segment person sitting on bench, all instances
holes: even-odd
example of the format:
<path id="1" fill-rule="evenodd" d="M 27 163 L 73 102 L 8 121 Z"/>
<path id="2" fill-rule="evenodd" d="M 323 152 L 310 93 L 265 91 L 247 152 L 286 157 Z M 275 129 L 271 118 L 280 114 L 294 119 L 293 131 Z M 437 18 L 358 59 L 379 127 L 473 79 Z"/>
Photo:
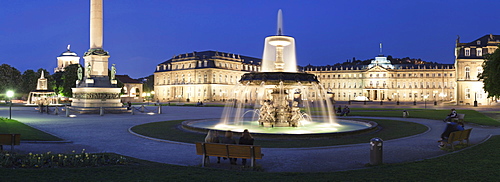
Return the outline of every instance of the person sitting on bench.
<path id="1" fill-rule="evenodd" d="M 456 118 L 458 116 L 456 111 L 453 107 L 453 109 L 451 109 L 451 113 L 447 115 L 447 117 L 442 121 L 446 122 L 450 122 L 452 118 Z"/>

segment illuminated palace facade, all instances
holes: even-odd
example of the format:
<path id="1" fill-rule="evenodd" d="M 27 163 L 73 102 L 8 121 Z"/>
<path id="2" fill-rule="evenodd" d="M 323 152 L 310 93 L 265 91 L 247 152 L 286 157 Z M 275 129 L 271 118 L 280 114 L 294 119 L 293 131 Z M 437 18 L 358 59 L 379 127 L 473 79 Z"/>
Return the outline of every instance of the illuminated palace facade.
<path id="1" fill-rule="evenodd" d="M 207 101 L 225 101 L 228 96 L 230 91 L 238 82 L 240 78 L 244 73 L 260 71 L 261 59 L 243 56 L 235 54 L 213 51 L 205 51 L 203 52 L 196 52 L 177 55 L 166 61 L 158 65 L 154 74 L 154 84 L 155 98 L 163 102 L 172 101 L 190 102 Z"/>
<path id="2" fill-rule="evenodd" d="M 315 74 L 334 100 L 341 101 L 355 100 L 415 102 L 428 101 L 440 101 L 451 102 L 461 105 L 473 105 L 475 100 L 480 105 L 487 105 L 491 102 L 484 91 L 482 81 L 478 79 L 477 74 L 482 72 L 482 64 L 485 54 L 493 53 L 499 44 L 500 35 L 486 35 L 470 43 L 461 43 L 457 40 L 455 52 L 456 59 L 454 64 L 393 64 L 382 55 L 377 56 L 369 65 L 341 66 L 312 66 L 298 67 L 300 71 Z M 244 73 L 261 71 L 261 59 L 214 51 L 205 51 L 178 55 L 158 65 L 155 72 L 155 98 L 163 102 L 175 101 L 186 102 L 208 101 L 217 102 L 226 100 L 233 87 Z"/>

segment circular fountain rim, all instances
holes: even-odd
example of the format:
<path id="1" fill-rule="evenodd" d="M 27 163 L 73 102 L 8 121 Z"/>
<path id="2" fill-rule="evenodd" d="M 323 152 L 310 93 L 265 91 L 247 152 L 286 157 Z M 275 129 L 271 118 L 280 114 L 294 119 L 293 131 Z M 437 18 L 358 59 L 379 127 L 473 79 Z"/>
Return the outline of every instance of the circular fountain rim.
<path id="1" fill-rule="evenodd" d="M 355 135 L 372 131 L 378 127 L 378 123 L 373 121 L 358 119 L 341 119 L 348 122 L 367 124 L 369 127 L 357 130 L 345 131 L 334 132 L 316 133 L 294 134 L 278 133 L 252 133 L 252 137 L 253 136 L 257 138 L 276 139 L 282 139 L 280 138 L 289 139 L 293 139 L 316 138 L 329 138 L 345 136 L 350 135 Z M 187 124 L 194 122 L 199 122 L 213 120 L 211 119 L 195 119 L 193 120 L 186 120 L 181 123 L 181 128 L 185 130 L 198 132 L 206 134 L 209 130 L 214 130 L 220 132 L 225 132 L 228 130 L 208 129 L 210 128 L 196 127 Z M 231 131 L 236 134 L 240 134 L 243 132 Z"/>

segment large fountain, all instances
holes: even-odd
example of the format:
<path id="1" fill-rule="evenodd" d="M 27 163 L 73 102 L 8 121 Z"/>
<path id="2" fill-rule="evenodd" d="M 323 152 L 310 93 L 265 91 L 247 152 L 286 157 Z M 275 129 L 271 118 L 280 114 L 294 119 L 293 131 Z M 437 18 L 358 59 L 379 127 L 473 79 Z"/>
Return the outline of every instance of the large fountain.
<path id="1" fill-rule="evenodd" d="M 184 126 L 193 129 L 205 129 L 228 130 L 240 132 L 247 128 L 251 133 L 292 134 L 311 134 L 338 133 L 365 130 L 373 127 L 377 124 L 346 120 L 336 121 L 331 97 L 319 82 L 315 75 L 297 71 L 295 51 L 295 41 L 293 37 L 283 35 L 282 13 L 279 9 L 277 35 L 266 37 L 265 42 L 261 72 L 253 72 L 244 74 L 239 82 L 230 93 L 229 100 L 226 104 L 220 121 L 208 120 L 184 122 Z"/>

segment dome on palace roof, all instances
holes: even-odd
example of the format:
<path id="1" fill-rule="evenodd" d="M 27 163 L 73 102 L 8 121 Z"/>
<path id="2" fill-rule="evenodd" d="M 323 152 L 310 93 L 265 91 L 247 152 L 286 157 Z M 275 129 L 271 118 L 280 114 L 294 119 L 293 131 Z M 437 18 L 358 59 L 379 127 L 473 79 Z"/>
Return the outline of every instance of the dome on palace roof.
<path id="1" fill-rule="evenodd" d="M 58 57 L 62 57 L 64 56 L 68 57 L 69 56 L 74 57 L 78 57 L 77 53 L 74 52 L 70 50 L 70 45 L 68 45 L 67 49 L 68 50 L 64 52 Z"/>

